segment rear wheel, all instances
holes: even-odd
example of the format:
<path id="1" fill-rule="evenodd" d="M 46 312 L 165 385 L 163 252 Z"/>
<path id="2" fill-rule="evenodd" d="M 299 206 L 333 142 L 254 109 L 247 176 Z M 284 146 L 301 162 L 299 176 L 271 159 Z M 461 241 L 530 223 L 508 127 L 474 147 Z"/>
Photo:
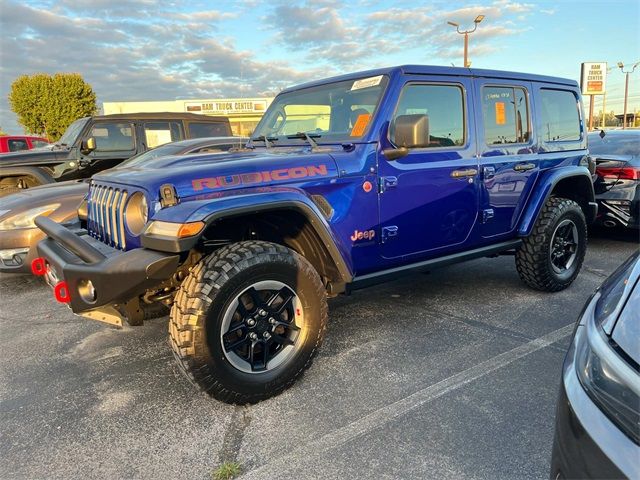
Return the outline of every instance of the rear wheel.
<path id="1" fill-rule="evenodd" d="M 192 268 L 176 296 L 170 317 L 170 337 L 173 350 L 181 369 L 194 384 L 219 400 L 231 403 L 253 403 L 275 395 L 287 388 L 308 368 L 324 336 L 328 315 L 325 289 L 317 272 L 303 257 L 283 246 L 261 241 L 247 241 L 225 247 L 205 258 Z"/>
<path id="2" fill-rule="evenodd" d="M 530 235 L 524 239 L 523 243 L 516 255 L 516 266 L 521 279 L 533 288 L 546 291 L 558 291 L 568 287 L 576 278 L 581 268 L 586 251 L 587 241 L 587 227 L 585 218 L 581 208 L 576 202 L 565 198 L 551 197 L 543 208 Z"/>

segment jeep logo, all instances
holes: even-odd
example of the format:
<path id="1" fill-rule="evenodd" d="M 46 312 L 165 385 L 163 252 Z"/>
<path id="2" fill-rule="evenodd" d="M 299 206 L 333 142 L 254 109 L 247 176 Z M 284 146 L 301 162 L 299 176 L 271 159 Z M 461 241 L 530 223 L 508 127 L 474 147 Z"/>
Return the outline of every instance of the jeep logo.
<path id="1" fill-rule="evenodd" d="M 360 231 L 356 229 L 350 239 L 354 242 L 361 240 L 372 240 L 375 236 L 375 232 L 374 230 Z"/>

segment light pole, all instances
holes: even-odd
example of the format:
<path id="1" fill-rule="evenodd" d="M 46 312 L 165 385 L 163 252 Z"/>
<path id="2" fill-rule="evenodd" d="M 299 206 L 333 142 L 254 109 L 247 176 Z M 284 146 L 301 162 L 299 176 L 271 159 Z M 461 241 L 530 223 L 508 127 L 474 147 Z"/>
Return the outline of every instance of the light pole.
<path id="1" fill-rule="evenodd" d="M 474 21 L 474 25 L 473 29 L 469 30 L 461 31 L 458 23 L 450 21 L 446 22 L 451 26 L 455 27 L 458 34 L 464 34 L 464 62 L 463 64 L 466 69 L 471 65 L 468 61 L 468 38 L 469 34 L 475 32 L 479 23 L 486 17 L 483 15 L 478 15 Z"/>
<path id="2" fill-rule="evenodd" d="M 630 70 L 625 71 L 623 62 L 618 62 L 618 66 L 623 74 L 625 74 L 625 86 L 624 101 L 623 124 L 623 129 L 626 129 L 627 117 L 628 88 L 629 84 L 629 76 L 635 69 L 640 63 L 640 62 L 636 62 Z"/>

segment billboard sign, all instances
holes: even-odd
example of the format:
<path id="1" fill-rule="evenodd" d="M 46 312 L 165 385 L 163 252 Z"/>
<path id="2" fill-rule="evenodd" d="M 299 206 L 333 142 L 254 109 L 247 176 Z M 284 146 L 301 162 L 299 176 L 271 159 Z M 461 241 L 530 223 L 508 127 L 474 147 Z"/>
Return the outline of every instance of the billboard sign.
<path id="1" fill-rule="evenodd" d="M 185 102 L 185 109 L 187 112 L 200 113 L 212 115 L 256 114 L 263 115 L 267 107 L 267 101 L 262 99 L 230 99 L 228 100 L 215 100 L 196 102 Z"/>
<path id="2" fill-rule="evenodd" d="M 607 62 L 586 62 L 582 63 L 581 72 L 581 90 L 583 95 L 601 95 L 605 93 L 606 89 L 606 84 Z"/>

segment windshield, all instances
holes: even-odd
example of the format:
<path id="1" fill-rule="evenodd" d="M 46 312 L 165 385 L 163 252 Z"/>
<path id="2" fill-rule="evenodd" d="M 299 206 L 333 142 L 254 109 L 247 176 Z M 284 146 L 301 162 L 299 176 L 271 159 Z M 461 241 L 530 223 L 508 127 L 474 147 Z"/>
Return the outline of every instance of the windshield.
<path id="1" fill-rule="evenodd" d="M 608 133 L 601 139 L 599 133 L 589 134 L 588 139 L 588 144 L 589 152 L 594 155 L 630 155 L 635 156 L 640 155 L 640 131 L 626 134 Z"/>
<path id="2" fill-rule="evenodd" d="M 70 146 L 74 144 L 82 129 L 89 119 L 90 118 L 81 118 L 72 123 L 66 130 L 64 134 L 56 144 L 61 145 L 66 145 Z"/>
<path id="3" fill-rule="evenodd" d="M 372 77 L 337 82 L 285 93 L 277 96 L 252 136 L 256 141 L 265 139 L 276 142 L 296 138 L 300 141 L 306 141 L 305 137 L 298 133 L 306 133 L 319 143 L 346 142 L 358 141 L 367 132 L 370 122 L 388 82 L 388 77 L 380 75 Z"/>
<path id="4" fill-rule="evenodd" d="M 161 156 L 175 155 L 185 153 L 186 148 L 182 145 L 167 144 L 152 149 L 138 155 L 132 157 L 120 164 L 118 168 L 136 166 Z"/>

